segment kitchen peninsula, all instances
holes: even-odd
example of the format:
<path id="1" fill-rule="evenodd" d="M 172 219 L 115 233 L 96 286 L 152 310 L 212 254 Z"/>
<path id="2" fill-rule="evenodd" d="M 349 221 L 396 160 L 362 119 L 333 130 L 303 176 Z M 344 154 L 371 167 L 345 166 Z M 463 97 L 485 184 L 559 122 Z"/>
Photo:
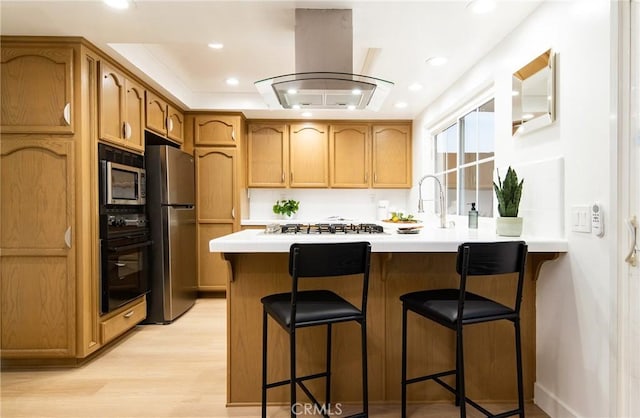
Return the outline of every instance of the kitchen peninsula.
<path id="1" fill-rule="evenodd" d="M 268 234 L 263 230 L 249 229 L 211 240 L 208 247 L 211 252 L 220 252 L 230 266 L 227 287 L 228 337 L 227 405 L 259 404 L 260 398 L 262 297 L 268 294 L 291 291 L 291 282 L 288 273 L 288 247 L 295 242 L 324 242 L 369 241 L 372 246 L 367 322 L 369 369 L 369 399 L 373 402 L 397 402 L 400 398 L 401 319 L 402 312 L 399 295 L 421 289 L 458 286 L 455 262 L 457 247 L 461 242 L 510 240 L 485 230 L 423 228 L 420 234 L 404 235 L 394 233 L 376 234 Z M 516 399 L 513 341 L 513 328 L 506 323 L 476 325 L 465 332 L 465 348 L 468 396 L 481 400 L 500 401 Z M 529 251 L 521 312 L 525 398 L 532 400 L 535 378 L 535 282 L 545 261 L 555 259 L 568 248 L 567 240 L 521 237 L 528 243 Z M 409 377 L 430 370 L 443 369 L 454 364 L 454 333 L 427 321 L 415 321 L 410 315 L 409 354 Z M 359 334 L 355 326 L 342 324 L 333 328 L 332 399 L 341 402 L 357 402 L 361 393 L 359 383 L 354 384 L 352 377 L 359 375 Z M 299 332 L 298 364 L 300 374 L 321 370 L 324 364 L 324 330 L 304 329 Z M 289 360 L 286 332 L 274 329 L 269 335 L 270 380 L 287 378 Z M 474 279 L 469 284 L 468 290 L 490 295 L 507 304 L 512 300 L 513 289 L 502 285 L 507 282 L 493 278 L 484 280 Z M 303 284 L 309 288 L 319 285 L 330 286 L 356 305 L 359 292 L 356 281 L 332 279 L 312 279 Z M 425 391 L 422 384 L 408 391 L 408 400 L 417 402 L 450 401 L 451 395 L 434 385 Z M 269 401 L 285 403 L 289 399 L 286 387 L 271 390 Z M 309 385 L 322 393 L 322 380 Z"/>

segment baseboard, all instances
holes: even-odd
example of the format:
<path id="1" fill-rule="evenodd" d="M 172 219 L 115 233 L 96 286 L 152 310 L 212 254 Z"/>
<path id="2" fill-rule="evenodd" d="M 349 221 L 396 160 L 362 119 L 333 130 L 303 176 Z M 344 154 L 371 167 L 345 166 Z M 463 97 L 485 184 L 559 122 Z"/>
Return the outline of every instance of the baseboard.
<path id="1" fill-rule="evenodd" d="M 540 384 L 536 382 L 534 386 L 534 403 L 552 418 L 579 418 L 580 416 L 568 406 Z"/>

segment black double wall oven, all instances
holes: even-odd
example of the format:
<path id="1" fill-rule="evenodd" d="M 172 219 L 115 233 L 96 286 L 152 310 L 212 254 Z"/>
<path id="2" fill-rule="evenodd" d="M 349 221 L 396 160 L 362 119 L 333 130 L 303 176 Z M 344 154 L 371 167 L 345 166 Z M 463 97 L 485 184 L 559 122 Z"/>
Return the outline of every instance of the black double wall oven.
<path id="1" fill-rule="evenodd" d="M 146 173 L 144 167 L 144 157 L 102 144 L 98 145 L 99 162 L 99 207 L 101 271 L 100 279 L 101 291 L 101 313 L 106 314 L 149 292 L 149 250 L 152 243 L 146 217 Z"/>

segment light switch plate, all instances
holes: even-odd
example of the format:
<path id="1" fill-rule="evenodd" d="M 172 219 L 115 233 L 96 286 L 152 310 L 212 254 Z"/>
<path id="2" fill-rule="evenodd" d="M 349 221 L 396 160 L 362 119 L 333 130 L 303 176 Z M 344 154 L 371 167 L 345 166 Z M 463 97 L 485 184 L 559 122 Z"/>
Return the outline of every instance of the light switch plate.
<path id="1" fill-rule="evenodd" d="M 580 205 L 578 206 L 572 206 L 571 211 L 571 230 L 575 232 L 590 233 L 591 231 L 591 205 Z"/>

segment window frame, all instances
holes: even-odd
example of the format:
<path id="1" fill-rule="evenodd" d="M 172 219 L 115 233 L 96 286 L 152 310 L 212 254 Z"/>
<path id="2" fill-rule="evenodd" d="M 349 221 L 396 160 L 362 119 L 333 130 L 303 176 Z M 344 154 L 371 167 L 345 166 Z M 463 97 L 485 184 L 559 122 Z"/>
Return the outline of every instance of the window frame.
<path id="1" fill-rule="evenodd" d="M 434 175 L 442 181 L 447 207 L 447 216 L 466 216 L 471 207 L 463 201 L 465 170 L 474 167 L 475 179 L 479 179 L 481 165 L 493 162 L 492 172 L 495 168 L 495 154 L 496 134 L 495 113 L 496 99 L 493 88 L 467 101 L 464 105 L 449 113 L 447 117 L 443 118 L 429 129 L 431 142 L 430 153 Z M 476 112 L 493 100 L 494 111 L 493 124 L 493 156 L 481 158 L 481 152 L 476 148 L 474 161 L 464 162 L 465 157 L 464 150 L 464 118 L 472 112 Z M 455 126 L 456 146 L 455 150 L 456 160 L 455 168 L 447 168 L 447 156 L 444 157 L 444 164 L 439 167 L 438 159 L 444 154 L 438 154 L 438 136 Z M 490 191 L 491 200 L 490 205 L 485 205 L 479 215 L 484 218 L 490 218 L 494 217 L 495 198 L 493 190 Z M 448 212 L 451 208 L 448 204 L 451 200 L 449 178 L 455 174 L 455 212 Z M 476 181 L 473 200 L 478 206 L 480 190 L 480 182 Z M 439 214 L 440 212 L 436 199 L 434 199 L 434 213 Z"/>

